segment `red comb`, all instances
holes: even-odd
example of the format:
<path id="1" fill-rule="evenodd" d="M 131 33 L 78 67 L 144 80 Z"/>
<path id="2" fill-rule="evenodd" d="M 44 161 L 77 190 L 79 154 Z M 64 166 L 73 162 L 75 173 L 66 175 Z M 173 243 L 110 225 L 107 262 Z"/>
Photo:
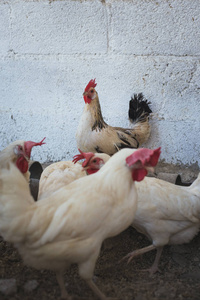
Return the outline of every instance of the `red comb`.
<path id="1" fill-rule="evenodd" d="M 85 159 L 85 160 L 82 164 L 83 167 L 87 166 L 87 165 L 90 160 L 94 155 L 94 153 L 90 152 L 83 152 L 79 149 L 78 149 L 80 153 L 80 154 L 74 156 L 72 162 L 76 163 L 77 162 L 80 160 Z"/>
<path id="2" fill-rule="evenodd" d="M 152 166 L 152 167 L 156 166 L 157 163 L 161 152 L 161 147 L 158 148 L 154 150 L 148 149 L 147 148 L 143 148 L 139 149 L 126 158 L 126 162 L 128 166 L 132 166 L 134 164 L 138 161 L 139 161 L 144 165 Z"/>
<path id="3" fill-rule="evenodd" d="M 97 84 L 95 83 L 95 79 L 91 79 L 85 89 L 85 93 L 86 92 L 92 87 L 93 88 L 95 88 Z"/>
<path id="4" fill-rule="evenodd" d="M 39 142 L 37 144 L 36 142 L 28 141 L 24 142 L 24 146 L 26 155 L 30 158 L 31 154 L 31 151 L 34 146 L 40 146 L 46 143 L 43 142 L 46 137 L 44 138 Z"/>

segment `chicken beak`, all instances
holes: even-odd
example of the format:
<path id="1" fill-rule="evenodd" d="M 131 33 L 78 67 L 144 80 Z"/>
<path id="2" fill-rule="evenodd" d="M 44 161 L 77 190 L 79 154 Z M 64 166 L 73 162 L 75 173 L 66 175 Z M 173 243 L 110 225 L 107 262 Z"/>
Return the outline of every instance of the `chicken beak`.
<path id="1" fill-rule="evenodd" d="M 89 93 L 85 91 L 83 94 L 83 96 L 87 96 L 88 94 Z"/>
<path id="2" fill-rule="evenodd" d="M 90 166 L 84 166 L 83 169 L 86 170 L 90 168 Z"/>
<path id="3" fill-rule="evenodd" d="M 155 173 L 154 167 L 150 166 L 145 166 L 145 169 L 149 172 L 153 174 Z"/>

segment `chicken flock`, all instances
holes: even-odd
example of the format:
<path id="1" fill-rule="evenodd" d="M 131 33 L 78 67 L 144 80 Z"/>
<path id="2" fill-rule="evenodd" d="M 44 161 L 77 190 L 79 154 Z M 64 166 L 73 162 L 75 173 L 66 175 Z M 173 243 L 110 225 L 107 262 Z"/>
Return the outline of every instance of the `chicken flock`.
<path id="1" fill-rule="evenodd" d="M 45 269 L 54 271 L 61 291 L 61 298 L 70 300 L 71 296 L 67 292 L 64 280 L 64 273 L 71 264 L 77 264 L 80 275 L 99 299 L 104 300 L 108 299 L 93 281 L 93 274 L 103 241 L 108 238 L 117 235 L 130 226 L 149 238 L 151 245 L 127 254 L 122 260 L 131 261 L 134 257 L 156 249 L 155 261 L 149 270 L 150 274 L 157 272 L 163 247 L 168 244 L 180 244 L 190 242 L 199 231 L 200 223 L 200 176 L 188 187 L 179 186 L 153 177 L 147 177 L 148 172 L 152 172 L 157 164 L 161 153 L 160 146 L 156 149 L 141 148 L 142 144 L 148 140 L 151 132 L 149 117 L 151 113 L 150 103 L 144 98 L 143 94 L 134 95 L 129 102 L 129 119 L 132 124 L 130 128 L 112 127 L 104 121 L 96 88 L 96 80 L 90 80 L 85 89 L 83 95 L 85 106 L 77 129 L 76 138 L 79 154 L 75 155 L 71 161 L 62 161 L 54 163 L 45 168 L 40 177 L 37 201 L 31 195 L 29 186 L 30 178 L 29 168 L 32 147 L 44 145 L 44 138 L 41 142 L 23 141 L 16 141 L 7 146 L 0 154 L 0 234 L 6 242 L 11 242 L 16 247 L 26 265 L 38 269 Z"/>

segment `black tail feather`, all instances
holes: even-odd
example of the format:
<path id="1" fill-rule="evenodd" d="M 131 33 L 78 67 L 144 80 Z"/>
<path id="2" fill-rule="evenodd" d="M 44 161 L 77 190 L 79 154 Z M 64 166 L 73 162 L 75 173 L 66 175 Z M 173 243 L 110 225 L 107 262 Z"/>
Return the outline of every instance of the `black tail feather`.
<path id="1" fill-rule="evenodd" d="M 151 103 L 144 97 L 142 93 L 138 93 L 140 94 L 134 94 L 134 97 L 131 97 L 131 99 L 129 103 L 129 109 L 128 116 L 129 114 L 129 119 L 131 122 L 135 122 L 136 120 L 142 122 L 146 121 L 147 117 L 152 113 L 152 111 L 149 106 Z"/>

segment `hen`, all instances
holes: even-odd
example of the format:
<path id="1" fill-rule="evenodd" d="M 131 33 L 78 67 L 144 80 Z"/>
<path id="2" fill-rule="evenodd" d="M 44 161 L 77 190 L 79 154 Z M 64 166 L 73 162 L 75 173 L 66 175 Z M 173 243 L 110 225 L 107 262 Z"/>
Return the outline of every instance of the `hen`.
<path id="1" fill-rule="evenodd" d="M 163 247 L 168 244 L 181 244 L 190 242 L 197 233 L 198 233 L 200 225 L 200 174 L 192 185 L 188 187 L 179 186 L 156 178 L 146 177 L 140 185 L 136 183 L 136 187 L 138 195 L 138 205 L 135 217 L 132 226 L 138 231 L 144 234 L 152 241 L 152 245 L 134 251 L 125 256 L 124 259 L 129 257 L 128 262 L 132 261 L 132 258 L 152 250 L 157 250 L 156 256 L 153 264 L 149 270 L 150 274 L 152 274 L 159 271 L 158 266 Z"/>
<path id="2" fill-rule="evenodd" d="M 103 240 L 118 234 L 129 226 L 133 220 L 137 205 L 137 194 L 135 188 L 134 180 L 142 180 L 147 173 L 147 169 L 156 164 L 158 159 L 158 154 L 156 150 L 142 149 L 137 150 L 123 149 L 117 153 L 95 174 L 81 178 L 60 189 L 56 192 L 41 201 L 35 202 L 30 194 L 27 182 L 14 165 L 10 164 L 0 170 L 0 233 L 5 240 L 14 244 L 23 258 L 25 264 L 37 269 L 49 269 L 55 271 L 61 291 L 62 298 L 71 299 L 66 291 L 63 276 L 64 271 L 72 264 L 78 264 L 80 276 L 84 279 L 96 295 L 102 300 L 107 299 L 104 295 L 97 287 L 92 280 L 93 273 Z"/>
<path id="3" fill-rule="evenodd" d="M 54 163 L 45 168 L 41 175 L 39 185 L 38 200 L 41 200 L 60 188 L 74 181 L 75 180 L 85 176 L 89 174 L 95 173 L 110 157 L 106 154 L 103 153 L 98 155 L 91 152 L 87 153 L 80 152 L 80 154 L 75 156 L 74 157 L 73 161 L 62 161 Z M 81 164 L 76 164 L 74 163 L 81 159 L 85 159 L 81 166 Z"/>
<path id="4" fill-rule="evenodd" d="M 190 242 L 199 231 L 200 221 L 199 213 L 200 207 L 200 174 L 191 186 L 188 187 L 178 186 L 163 180 L 151 177 L 147 177 L 140 183 L 135 184 L 138 196 L 138 204 L 136 213 L 132 225 L 136 230 L 145 235 L 152 241 L 152 245 L 141 249 L 136 250 L 126 255 L 123 259 L 129 258 L 128 262 L 132 261 L 132 258 L 152 250 L 157 250 L 155 261 L 148 271 L 152 274 L 159 271 L 158 266 L 162 251 L 164 245 L 171 244 L 181 244 Z"/>
<path id="5" fill-rule="evenodd" d="M 28 141 L 18 140 L 10 144 L 4 149 L 2 151 L 0 154 L 0 167 L 1 167 L 5 166 L 8 162 L 12 162 L 13 163 L 17 166 L 28 182 L 29 182 L 30 174 L 28 170 L 29 166 L 29 164 L 32 148 L 35 146 L 40 146 L 44 144 L 43 142 L 45 138 L 40 142 L 38 143 L 30 141 Z"/>
<path id="6" fill-rule="evenodd" d="M 149 104 L 142 94 L 135 95 L 131 100 L 129 104 L 129 118 L 134 124 L 133 128 L 110 127 L 104 120 L 102 116 L 101 109 L 97 92 L 95 89 L 96 85 L 95 80 L 91 80 L 86 87 L 84 93 L 85 107 L 78 126 L 76 134 L 77 147 L 84 152 L 94 152 L 107 153 L 108 155 L 112 155 L 119 150 L 123 148 L 137 148 L 149 138 L 150 132 L 149 116 L 152 111 L 149 107 Z"/>

